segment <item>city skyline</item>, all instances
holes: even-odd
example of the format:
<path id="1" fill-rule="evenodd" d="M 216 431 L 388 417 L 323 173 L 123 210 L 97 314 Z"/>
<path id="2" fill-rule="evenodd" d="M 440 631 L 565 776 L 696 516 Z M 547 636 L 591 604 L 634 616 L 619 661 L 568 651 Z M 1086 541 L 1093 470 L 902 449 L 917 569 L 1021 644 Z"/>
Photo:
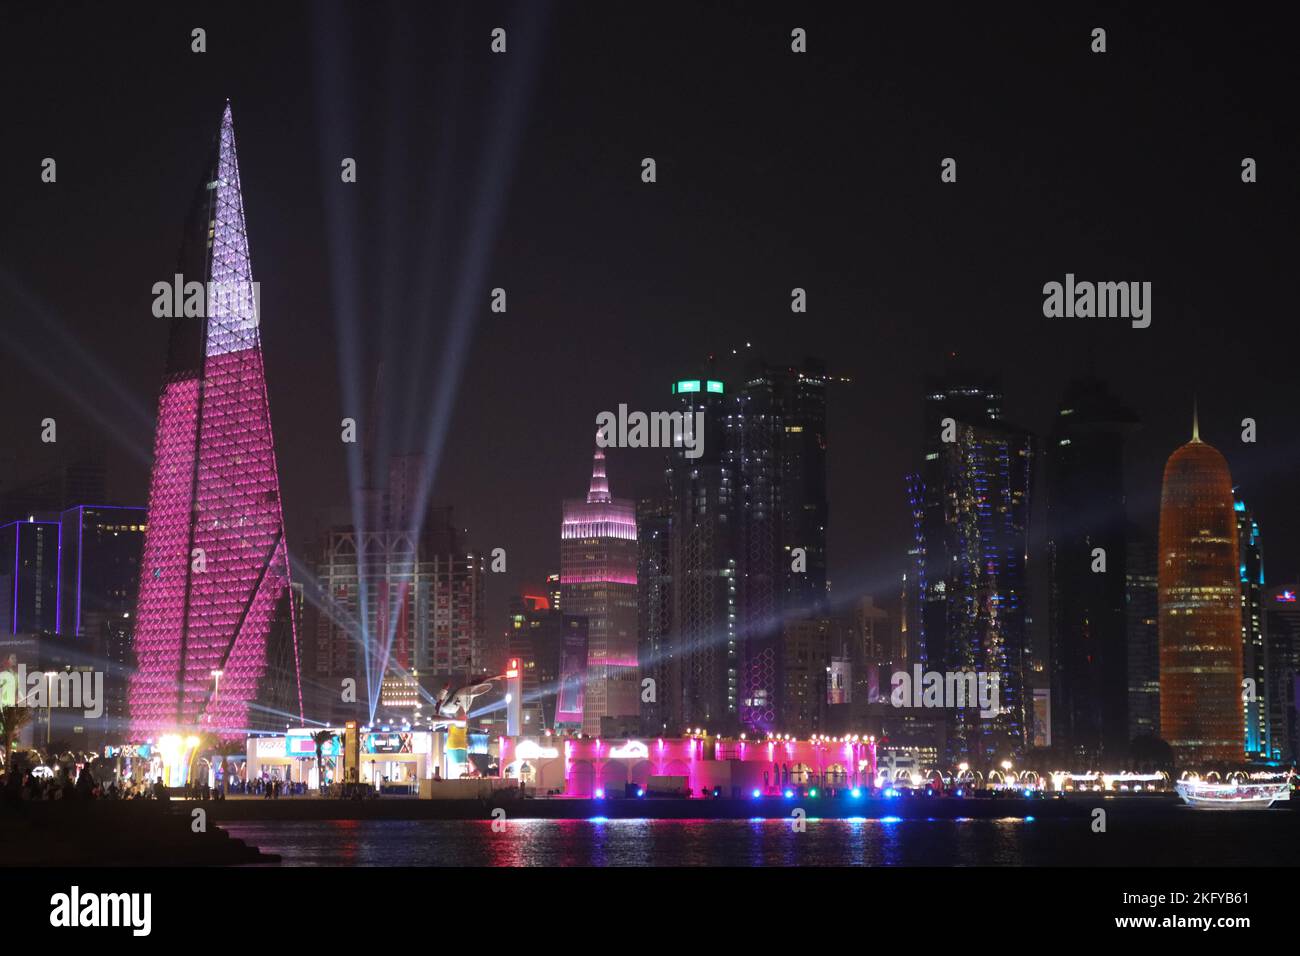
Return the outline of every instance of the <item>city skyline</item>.
<path id="1" fill-rule="evenodd" d="M 845 592 L 887 587 L 911 534 L 905 513 L 868 504 L 904 498 L 902 480 L 918 450 L 916 382 L 942 372 L 948 360 L 1002 377 L 1007 418 L 1041 435 L 1049 432 L 1062 381 L 1094 369 L 1144 421 L 1125 470 L 1132 518 L 1154 533 L 1163 460 L 1185 432 L 1186 408 L 1199 393 L 1204 432 L 1221 446 L 1270 537 L 1270 566 L 1289 578 L 1300 568 L 1300 522 L 1281 476 L 1300 461 L 1300 448 L 1286 424 L 1294 332 L 1267 321 L 1285 302 L 1277 251 L 1288 226 L 1271 174 L 1244 186 L 1234 157 L 1203 158 L 1185 168 L 1115 162 L 1086 142 L 1073 157 L 1034 119 L 1022 133 L 1006 118 L 987 134 L 963 125 L 950 138 L 931 131 L 909 148 L 861 150 L 862 133 L 817 123 L 847 99 L 848 77 L 810 77 L 824 104 L 794 93 L 798 67 L 747 49 L 776 21 L 757 16 L 734 44 L 763 71 L 753 91 L 730 85 L 750 139 L 768 128 L 766 103 L 794 105 L 816 131 L 805 148 L 786 144 L 753 169 L 708 132 L 705 113 L 670 119 L 664 97 L 581 89 L 550 59 L 533 111 L 546 110 L 549 126 L 489 126 L 514 136 L 517 181 L 496 234 L 473 259 L 423 258 L 426 220 L 440 235 L 473 235 L 479 208 L 471 198 L 426 208 L 441 181 L 417 172 L 425 159 L 449 179 L 492 185 L 477 163 L 504 177 L 503 154 L 483 157 L 416 129 L 407 154 L 367 118 L 366 97 L 428 79 L 419 101 L 453 124 L 471 122 L 515 82 L 482 54 L 447 48 L 436 73 L 403 56 L 382 89 L 341 92 L 336 121 L 311 65 L 324 53 L 320 26 L 304 7 L 251 42 L 276 46 L 244 80 L 228 71 L 229 46 L 214 44 L 202 62 L 168 60 L 192 82 L 159 91 L 150 61 L 128 64 L 115 131 L 148 155 L 169 156 L 148 178 L 106 156 L 116 187 L 90 200 L 93 180 L 64 168 L 57 183 L 18 192 L 15 216 L 37 224 L 18 244 L 9 233 L 4 302 L 21 320 L 10 345 L 23 358 L 0 394 L 33 412 L 0 422 L 0 443 L 26 474 L 41 469 L 40 418 L 60 421 L 60 449 L 102 443 L 119 500 L 144 503 L 152 422 L 151 377 L 165 348 L 166 329 L 146 312 L 151 283 L 172 276 L 179 197 L 188 196 L 212 113 L 230 95 L 241 115 L 241 141 L 258 161 L 244 188 L 253 207 L 277 211 L 250 223 L 252 247 L 278 264 L 265 283 L 270 399 L 277 412 L 290 546 L 312 539 L 321 512 L 351 495 L 347 450 L 337 442 L 341 418 L 365 419 L 369 380 L 379 359 L 390 369 L 376 440 L 382 446 L 436 445 L 430 504 L 451 503 L 480 548 L 505 547 L 511 556 L 504 584 L 491 598 L 495 618 L 505 611 L 504 596 L 554 570 L 549 528 L 571 479 L 547 463 L 572 460 L 587 444 L 594 415 L 611 407 L 661 408 L 663 383 L 714 354 L 752 348 L 770 361 L 819 353 L 852 382 L 832 401 L 829 495 L 838 516 L 828 546 L 830 579 Z M 1065 274 L 1154 279 L 1153 325 L 1043 318 L 1041 287 Z M 827 197 L 856 181 L 851 166 L 817 186 L 806 181 L 811 157 L 845 147 L 898 195 L 884 205 L 875 191 L 851 190 L 851 210 L 875 209 L 868 248 L 885 259 L 865 271 L 846 260 L 858 220 L 825 214 Z M 948 85 L 974 53 L 942 37 L 953 63 L 931 76 L 888 53 L 878 69 L 901 78 L 920 110 L 943 114 Z M 601 210 L 612 201 L 648 230 L 648 245 L 629 245 L 628 260 L 655 257 L 655 290 L 596 237 L 616 226 Z M 1012 171 L 1037 188 L 1068 181 L 1075 201 L 1043 200 L 1065 226 L 1044 245 L 1041 216 L 1016 207 L 995 213 L 989 204 L 1024 187 Z M 572 157 L 585 155 L 570 134 L 615 95 L 645 107 L 602 124 L 604 143 L 584 166 L 590 182 L 572 180 Z M 1168 252 L 1146 250 L 1135 273 L 1122 228 L 1130 208 L 1147 208 L 1170 223 Z M 658 453 L 612 449 L 609 458 L 632 498 L 655 488 Z M 69 227 L 88 254 L 77 283 L 62 282 L 39 253 Z M 1151 378 L 1146 369 L 1191 369 L 1212 354 L 1229 355 L 1216 393 L 1188 377 Z M 557 42 L 598 50 L 603 13 L 580 22 L 558 12 Z M 1218 114 L 1269 170 L 1289 156 L 1289 141 L 1265 143 L 1240 120 Z M 758 196 L 787 240 L 755 245 L 750 228 L 743 196 Z M 1267 97 L 1269 85 L 1212 72 L 1198 89 L 1213 106 L 1244 85 Z M 692 200 L 703 203 L 711 228 L 676 252 L 664 237 L 678 232 Z M 706 13 L 701 36 L 682 39 L 688 74 L 712 76 Z M 72 107 L 61 136 L 103 141 L 105 120 Z M 107 19 L 98 34 L 135 45 L 189 26 L 166 14 L 129 42 Z M 18 125 L 33 150 L 53 135 L 48 119 L 16 103 Z M 580 384 L 555 375 L 579 338 L 594 354 Z M 1206 254 L 1189 236 L 1211 236 L 1218 270 L 1239 278 L 1202 289 Z M 946 223 L 948 238 L 927 242 L 905 224 L 919 210 Z M 1140 67 L 1116 56 L 1104 82 L 1118 93 Z M 668 159 L 657 184 L 639 182 L 639 158 L 659 152 Z M 1133 105 L 1109 118 L 1120 140 L 1148 117 Z M 1200 204 L 1194 231 L 1171 202 L 1195 185 Z M 441 98 L 458 70 L 476 78 L 461 106 Z M 872 94 L 882 124 L 905 116 L 896 95 Z M 517 467 L 483 472 L 484 453 L 506 444 Z M 81 379 L 75 396 L 43 367 L 56 358 Z M 455 411 L 432 377 L 454 360 Z M 397 213 L 392 196 L 408 187 L 428 214 Z M 491 30 L 488 14 L 464 13 L 455 35 Z M 939 159 L 954 153 L 962 163 L 957 184 L 939 182 Z M 1168 136 L 1181 134 L 1191 117 L 1179 109 L 1156 120 Z M 341 184 L 335 154 L 358 159 L 358 183 Z M 814 18 L 808 28 L 839 57 L 845 44 Z M 809 310 L 799 322 L 788 308 L 791 288 L 805 288 Z M 1259 422 L 1259 444 L 1236 442 L 1244 417 Z M 522 31 L 509 70 L 525 69 L 528 38 Z M 106 203 L 111 239 L 85 213 Z M 1155 24 L 1134 12 L 1125 28 L 1144 36 Z M 576 206 L 567 216 L 539 197 L 561 194 Z M 492 288 L 507 290 L 508 312 L 490 312 Z M 102 290 L 92 310 L 75 293 L 80 286 Z M 983 89 L 994 93 L 1005 78 L 995 63 Z M 585 267 L 554 273 L 558 252 Z M 902 237 L 899 248 L 880 250 L 876 234 Z M 394 208 L 388 228 L 363 211 Z M 334 316 L 362 304 L 353 329 Z M 1252 217 L 1251 229 L 1227 228 L 1239 211 Z M 1010 170 L 991 167 L 1004 154 L 1017 157 Z M 730 250 L 722 260 L 704 254 L 703 246 Z M 464 342 L 452 360 L 439 343 Z M 1147 50 L 1177 63 L 1180 50 Z M 386 269 L 366 250 L 388 250 Z M 471 327 L 452 314 L 476 309 Z M 526 395 L 546 388 L 545 408 Z M 1232 320 L 1258 315 L 1260 329 Z M 333 278 L 315 282 L 325 262 Z"/>
<path id="2" fill-rule="evenodd" d="M 85 939 L 283 940 L 284 946 L 501 945 L 634 935 L 731 951 L 802 915 L 803 888 L 865 887 L 869 906 L 812 923 L 831 948 L 941 910 L 954 926 L 1016 931 L 1026 914 L 1067 912 L 1070 930 L 1291 928 L 1284 869 L 1300 861 L 1300 442 L 1293 258 L 1300 202 L 1294 37 L 1272 17 L 1146 5 L 998 7 L 567 0 L 334 0 L 0 3 L 0 81 L 8 96 L 0 182 L 0 864 L 19 937 L 85 927 Z M 693 921 L 660 918 L 665 886 L 682 882 Z"/>
<path id="3" fill-rule="evenodd" d="M 371 226 L 355 216 L 358 159 L 343 156 L 337 194 L 324 198 L 329 282 L 301 285 L 306 300 L 326 291 L 339 388 L 298 381 L 287 401 L 311 393 L 343 401 L 336 448 L 282 504 L 266 400 L 279 374 L 265 375 L 260 336 L 297 321 L 296 299 L 266 307 L 252 274 L 229 98 L 216 151 L 197 191 L 176 275 L 151 285 L 153 317 L 168 318 L 167 372 L 153 453 L 142 452 L 85 394 L 56 441 L 55 418 L 41 419 L 45 465 L 89 462 L 90 478 L 127 473 L 140 456 L 154 464 L 136 636 L 142 670 L 132 680 L 172 688 L 155 670 L 174 640 L 171 609 L 183 593 L 177 715 L 259 699 L 258 676 L 281 649 L 238 659 L 221 698 L 225 655 L 288 629 L 300 707 L 302 650 L 286 589 L 292 577 L 315 638 L 306 652 L 327 698 L 331 681 L 364 676 L 367 716 L 433 703 L 433 686 L 503 670 L 513 600 L 558 570 L 564 609 L 589 617 L 586 733 L 601 733 L 603 718 L 647 718 L 633 703 L 636 671 L 652 673 L 668 695 L 651 709 L 666 727 L 710 724 L 732 732 L 823 725 L 826 680 L 849 702 L 856 608 L 881 599 L 901 632 L 900 654 L 928 666 L 996 673 L 1000 700 L 991 721 L 962 710 L 948 729 L 948 756 L 985 763 L 1048 739 L 1082 757 L 1122 751 L 1133 727 L 1152 721 L 1138 692 L 1156 681 L 1127 649 L 1137 637 L 1126 603 L 1128 551 L 1153 536 L 1158 512 L 1140 472 L 1158 449 L 1146 430 L 1170 402 L 1130 404 L 1127 395 L 1145 380 L 1118 376 L 1101 343 L 1121 329 L 1133 354 L 1150 338 L 1164 283 L 1077 281 L 1073 268 L 1042 284 L 1041 329 L 1069 337 L 1061 318 L 1134 317 L 1090 330 L 1082 350 L 1035 390 L 1021 339 L 940 320 L 939 331 L 970 349 L 927 347 L 885 414 L 845 419 L 862 389 L 878 389 L 896 363 L 831 346 L 829 365 L 807 343 L 840 340 L 854 328 L 840 315 L 820 316 L 816 285 L 793 285 L 759 323 L 768 334 L 719 349 L 704 348 L 731 313 L 721 299 L 713 306 L 721 322 L 690 342 L 660 344 L 652 326 L 629 332 L 615 319 L 585 343 L 598 354 L 614 339 L 637 356 L 657 345 L 675 364 L 670 387 L 644 403 L 654 419 L 672 409 L 697 423 L 696 447 L 618 440 L 610 453 L 636 498 L 609 499 L 603 422 L 625 419 L 629 396 L 648 395 L 645 371 L 632 360 L 614 388 L 581 378 L 600 433 L 587 501 L 564 499 L 560 559 L 530 532 L 555 505 L 547 490 L 563 468 L 526 466 L 538 449 L 556 464 L 575 416 L 567 396 L 571 363 L 554 364 L 545 427 L 511 449 L 508 468 L 477 468 L 462 503 L 444 490 L 514 419 L 492 417 L 485 432 L 458 443 L 466 421 L 509 407 L 519 383 L 471 375 L 476 350 L 507 360 L 513 348 L 482 323 L 514 324 L 520 285 L 491 285 L 494 257 L 482 242 L 402 276 L 403 254 L 391 249 L 382 274 L 424 287 L 445 271 L 454 293 L 442 309 L 419 299 L 414 316 L 396 316 L 410 289 L 363 297 L 365 269 L 339 256 Z M 1278 493 L 1277 468 L 1260 480 L 1261 451 L 1291 455 L 1291 443 L 1259 440 L 1268 427 L 1251 415 L 1240 420 L 1241 448 L 1227 441 L 1237 488 L 1251 500 L 1250 527 L 1268 530 L 1271 575 L 1243 573 L 1243 637 L 1252 674 L 1269 682 L 1259 589 L 1289 577 L 1284 563 L 1298 544 L 1266 506 Z M 486 96 L 524 84 L 535 63 L 536 22 L 526 19 L 524 44 Z M 178 534 L 218 559 L 217 575 L 187 569 L 181 591 L 162 565 L 179 562 Z M 463 210 L 472 237 L 491 243 L 506 212 L 500 195 Z M 122 402 L 134 387 L 80 346 L 67 350 Z M 207 277 L 212 319 L 192 323 L 187 279 Z M 1268 696 L 1252 715 L 1251 751 L 1267 755 Z M 261 537 L 230 536 L 236 497 Z M 493 117 L 498 135 L 519 143 L 519 118 L 508 111 Z M 192 629 L 211 627 L 195 668 L 185 662 Z M 417 356 L 434 359 L 440 372 L 423 398 Z M 8 510 L 38 493 L 8 475 Z M 895 475 L 882 460 L 860 461 L 867 446 L 906 459 Z M 292 369 L 330 352 L 281 347 Z M 654 193 L 662 184 L 649 157 L 634 181 Z M 1200 327 L 1161 339 L 1162 347 L 1199 345 Z M 199 429 L 190 426 L 186 382 L 198 382 Z M 526 474 L 529 484 L 484 506 L 485 495 Z M 377 564 L 348 555 L 372 551 L 380 533 L 387 558 Z M 1085 566 L 1099 542 L 1115 573 Z M 1047 395 L 1055 414 L 1047 426 L 1029 400 Z M 1205 377 L 1186 365 L 1194 394 L 1226 376 Z M 321 142 L 331 143 L 341 130 L 318 112 Z M 943 159 L 939 185 L 957 185 L 955 160 Z M 82 440 L 86 418 L 108 426 L 94 443 Z M 901 541 L 865 529 L 910 523 Z M 912 438 L 881 445 L 877 439 L 902 423 Z M 226 557 L 264 549 L 270 567 Z M 646 520 L 648 551 L 636 554 L 638 512 Z M 38 317 L 68 342 L 73 334 L 45 312 Z M 492 530 L 503 513 L 519 518 L 506 536 Z M 623 528 L 615 535 L 569 533 L 586 526 Z M 259 700 L 262 722 L 288 713 Z M 340 54 L 318 35 L 312 55 Z M 370 304 L 379 311 L 378 336 L 366 327 Z M 27 464 L 40 457 L 18 446 L 10 454 Z M 25 308 L 38 301 L 12 280 Z M 316 76 L 318 95 L 339 78 Z M 192 479 L 180 473 L 193 444 Z M 352 676 L 337 663 L 362 660 Z M 326 420 L 316 401 L 313 431 Z M 636 595 L 639 569 L 651 583 Z M 235 623 L 253 637 L 224 634 Z M 862 491 L 836 494 L 855 479 Z"/>

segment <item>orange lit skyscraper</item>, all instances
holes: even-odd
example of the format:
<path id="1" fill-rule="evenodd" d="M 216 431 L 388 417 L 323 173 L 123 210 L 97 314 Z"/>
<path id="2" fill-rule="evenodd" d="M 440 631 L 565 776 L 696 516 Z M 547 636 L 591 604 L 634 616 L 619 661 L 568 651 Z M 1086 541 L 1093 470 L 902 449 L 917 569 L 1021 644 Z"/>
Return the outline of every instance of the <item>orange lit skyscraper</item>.
<path id="1" fill-rule="evenodd" d="M 1216 449 L 1201 441 L 1194 416 L 1192 440 L 1172 453 L 1164 470 L 1159 533 L 1159 620 L 1161 731 L 1179 764 L 1221 769 L 1243 761 L 1242 657 L 1237 532 L 1231 476 L 1225 459 Z"/>

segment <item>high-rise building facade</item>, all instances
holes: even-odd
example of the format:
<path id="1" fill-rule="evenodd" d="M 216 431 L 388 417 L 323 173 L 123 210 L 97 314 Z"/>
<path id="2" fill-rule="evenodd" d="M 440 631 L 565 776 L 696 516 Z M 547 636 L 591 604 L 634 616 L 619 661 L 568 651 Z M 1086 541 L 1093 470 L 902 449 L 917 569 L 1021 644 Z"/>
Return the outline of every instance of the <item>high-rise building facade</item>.
<path id="1" fill-rule="evenodd" d="M 1269 723 L 1270 761 L 1284 766 L 1293 765 L 1300 757 L 1300 582 L 1294 582 L 1268 588 L 1263 598 L 1266 648 L 1266 694 Z"/>
<path id="2" fill-rule="evenodd" d="M 729 467 L 725 449 L 726 386 L 720 379 L 683 379 L 671 385 L 677 408 L 687 421 L 703 423 L 692 432 L 698 449 L 693 459 L 684 447 L 670 450 L 666 474 L 671 526 L 671 612 L 668 686 L 660 690 L 663 717 L 671 734 L 695 726 L 728 731 L 740 727 L 740 655 L 737 582 L 738 551 L 735 515 L 736 480 Z"/>
<path id="3" fill-rule="evenodd" d="M 1130 741 L 1140 737 L 1160 738 L 1160 664 L 1158 574 L 1154 543 L 1134 526 L 1129 527 L 1125 569 L 1126 591 L 1128 722 L 1128 736 Z"/>
<path id="4" fill-rule="evenodd" d="M 484 651 L 485 576 L 482 557 L 470 549 L 463 532 L 454 525 L 450 509 L 429 509 L 419 532 L 380 528 L 360 532 L 352 525 L 338 525 L 326 533 L 315 581 L 308 635 L 314 645 L 308 681 L 326 692 L 313 695 L 312 717 L 319 720 L 370 719 L 382 710 L 384 716 L 419 716 L 431 712 L 429 704 L 445 683 L 459 687 L 476 677 L 498 675 L 505 666 L 504 648 L 494 659 Z M 356 706 L 340 705 L 339 680 L 353 679 L 358 690 Z"/>
<path id="5" fill-rule="evenodd" d="M 799 367 L 774 365 L 758 360 L 746 362 L 725 404 L 723 467 L 734 479 L 734 534 L 740 678 L 739 725 L 748 732 L 774 731 L 788 710 L 781 702 L 783 689 L 793 686 L 782 672 L 787 655 L 783 651 L 787 625 L 796 618 L 814 622 L 824 616 L 827 605 L 826 371 L 823 363 L 810 357 Z"/>
<path id="6" fill-rule="evenodd" d="M 1264 630 L 1264 609 L 1265 585 L 1262 535 L 1253 513 L 1238 491 L 1234 488 L 1234 510 L 1237 527 L 1239 577 L 1241 596 L 1241 631 L 1243 674 L 1243 702 L 1245 722 L 1244 753 L 1248 760 L 1268 760 L 1270 755 L 1265 635 Z"/>
<path id="7" fill-rule="evenodd" d="M 1001 391 L 992 383 L 955 375 L 930 385 L 924 406 L 925 458 L 920 471 L 908 479 L 916 541 L 907 604 L 915 622 L 908 635 L 912 652 L 931 669 L 985 673 L 997 678 L 998 715 L 984 718 L 977 707 L 956 708 L 949 714 L 948 756 L 980 768 L 1018 757 L 1029 746 L 1032 721 L 1031 653 L 1026 565 L 1029 549 L 1030 496 L 1035 450 L 1033 436 L 1001 421 Z"/>
<path id="8" fill-rule="evenodd" d="M 674 412 L 699 425 L 696 448 L 675 447 L 669 452 L 664 510 L 659 519 L 668 536 L 666 580 L 670 581 L 670 610 L 657 631 L 668 635 L 667 646 L 657 658 L 665 684 L 658 725 L 669 730 L 703 727 L 731 733 L 773 731 L 782 723 L 785 688 L 783 636 L 790 620 L 824 618 L 827 605 L 826 372 L 822 362 L 809 358 L 797 367 L 747 360 L 727 382 L 720 377 L 712 358 L 702 377 L 680 379 L 672 385 Z"/>
<path id="9" fill-rule="evenodd" d="M 135 664 L 130 649 L 145 520 L 144 508 L 87 505 L 32 515 L 30 520 L 0 526 L 0 636 L 29 672 L 71 670 L 91 672 L 103 676 L 103 693 L 99 715 L 89 718 L 77 708 L 61 714 L 56 710 L 45 715 L 41 737 L 55 735 L 86 750 L 127 740 L 127 686 Z"/>
<path id="10" fill-rule="evenodd" d="M 56 520 L 45 519 L 39 520 L 34 516 L 28 520 L 11 522 L 0 527 L 0 592 L 3 602 L 0 606 L 0 627 L 6 635 L 33 634 L 42 632 L 57 633 L 62 628 L 60 590 L 62 551 L 61 524 Z"/>
<path id="11" fill-rule="evenodd" d="M 832 624 L 828 618 L 801 616 L 784 623 L 781 643 L 783 684 L 780 695 L 781 710 L 779 725 L 786 732 L 800 736 L 826 731 L 828 707 L 832 698 L 830 679 L 835 669 L 832 663 Z M 851 667 L 844 670 L 851 682 Z M 852 696 L 850 691 L 840 696 Z"/>
<path id="12" fill-rule="evenodd" d="M 585 617 L 565 614 L 549 606 L 549 600 L 542 596 L 524 595 L 512 601 L 508 634 L 509 658 L 518 660 L 522 675 L 522 727 L 525 734 L 557 730 L 557 711 L 566 643 L 586 645 L 588 622 Z"/>
<path id="13" fill-rule="evenodd" d="M 33 478 L 15 483 L 0 491 L 0 524 L 29 518 L 39 513 L 60 512 L 86 502 L 98 502 L 108 500 L 105 466 L 96 456 L 74 456 L 61 464 Z"/>
<path id="14" fill-rule="evenodd" d="M 192 208 L 178 270 L 185 284 L 202 283 L 204 308 L 198 316 L 173 311 L 167 368 L 160 397 L 133 644 L 138 666 L 129 690 L 132 732 L 142 738 L 170 731 L 203 729 L 230 737 L 282 725 L 286 714 L 302 714 L 296 637 L 289 594 L 290 574 L 259 330 L 258 287 L 253 281 L 230 106 L 226 105 L 210 166 Z"/>
<path id="15" fill-rule="evenodd" d="M 147 516 L 146 508 L 125 506 L 83 505 L 65 510 L 60 516 L 61 532 L 65 547 L 60 589 L 62 633 L 85 646 L 104 670 L 105 715 L 110 739 L 120 740 L 129 727 L 128 691 L 130 674 L 136 669 L 131 647 Z"/>
<path id="16" fill-rule="evenodd" d="M 60 583 L 62 632 L 70 636 L 96 639 L 105 621 L 130 620 L 134 611 L 139 582 L 139 568 L 147 522 L 147 510 L 142 507 L 98 505 L 81 505 L 65 510 L 59 517 L 64 546 Z"/>
<path id="17" fill-rule="evenodd" d="M 561 603 L 565 613 L 585 617 L 588 622 L 587 679 L 584 697 L 583 731 L 589 735 L 600 735 L 602 717 L 623 721 L 639 717 L 639 668 L 637 638 L 637 532 L 635 503 L 627 499 L 614 499 L 610 493 L 603 449 L 596 448 L 587 498 L 564 501 L 561 534 Z"/>
<path id="18" fill-rule="evenodd" d="M 1126 514 L 1124 484 L 1124 444 L 1138 420 L 1098 379 L 1085 379 L 1068 384 L 1046 448 L 1049 582 L 1049 623 L 1053 746 L 1083 767 L 1124 755 L 1129 740 L 1126 607 Z"/>
<path id="19" fill-rule="evenodd" d="M 673 684 L 670 676 L 674 651 L 671 635 L 673 604 L 672 555 L 672 512 L 668 502 L 648 497 L 638 502 L 637 513 L 638 537 L 638 654 L 642 679 L 650 679 L 652 693 L 642 695 L 640 706 L 642 732 L 647 735 L 662 735 L 667 731 L 666 698 Z"/>
<path id="20" fill-rule="evenodd" d="M 1176 450 L 1167 461 L 1163 476 L 1159 537 L 1159 614 L 1161 731 L 1181 767 L 1221 770 L 1242 761 L 1244 732 L 1242 688 L 1241 598 L 1237 530 L 1231 479 L 1226 459 L 1215 449 L 1201 440 L 1194 420 L 1192 440 Z"/>

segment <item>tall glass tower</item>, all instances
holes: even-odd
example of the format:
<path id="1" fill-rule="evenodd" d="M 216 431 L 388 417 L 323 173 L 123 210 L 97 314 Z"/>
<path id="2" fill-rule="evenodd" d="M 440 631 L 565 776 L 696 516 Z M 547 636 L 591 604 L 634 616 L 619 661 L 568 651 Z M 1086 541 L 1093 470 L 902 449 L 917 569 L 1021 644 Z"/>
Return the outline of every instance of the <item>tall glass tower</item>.
<path id="1" fill-rule="evenodd" d="M 1050 627 L 1052 743 L 1056 749 L 1081 765 L 1098 765 L 1105 760 L 1114 761 L 1126 752 L 1129 739 L 1126 604 L 1126 512 L 1123 475 L 1125 441 L 1138 425 L 1136 417 L 1098 379 L 1086 378 L 1068 384 L 1046 449 Z"/>
<path id="2" fill-rule="evenodd" d="M 1244 749 L 1248 759 L 1268 760 L 1271 755 L 1267 701 L 1268 691 L 1264 626 L 1264 576 L 1262 535 L 1253 513 L 1239 493 L 1234 488 L 1234 505 L 1237 527 L 1241 597 L 1241 621 L 1244 679 L 1253 682 L 1243 688 L 1245 723 Z"/>
<path id="3" fill-rule="evenodd" d="M 302 719 L 301 690 L 290 593 L 290 574 L 259 332 L 258 296 L 251 269 L 230 103 L 226 104 L 211 162 L 190 214 L 178 270 L 185 283 L 202 282 L 205 291 L 202 315 L 173 315 L 166 375 L 160 395 L 134 640 L 138 669 L 128 689 L 132 734 L 141 738 L 171 731 L 205 730 L 227 738 L 283 724 L 287 715 Z"/>
<path id="4" fill-rule="evenodd" d="M 965 761 L 984 769 L 1021 756 L 1031 742 L 1033 711 L 1031 683 L 1027 562 L 1035 438 L 1028 432 L 1005 423 L 1001 417 L 1002 394 L 996 383 L 956 371 L 930 385 L 925 401 L 925 461 L 908 483 L 915 538 L 907 607 L 914 620 L 907 626 L 913 653 L 930 669 L 990 673 L 997 681 L 997 714 L 985 718 L 976 707 L 956 708 L 949 713 L 947 755 L 954 763 Z"/>
<path id="5" fill-rule="evenodd" d="M 1164 470 L 1159 531 L 1159 614 L 1161 731 L 1180 765 L 1220 770 L 1243 760 L 1242 644 L 1237 529 L 1231 478 L 1225 458 L 1202 440 L 1194 417 L 1192 440 L 1172 453 Z"/>

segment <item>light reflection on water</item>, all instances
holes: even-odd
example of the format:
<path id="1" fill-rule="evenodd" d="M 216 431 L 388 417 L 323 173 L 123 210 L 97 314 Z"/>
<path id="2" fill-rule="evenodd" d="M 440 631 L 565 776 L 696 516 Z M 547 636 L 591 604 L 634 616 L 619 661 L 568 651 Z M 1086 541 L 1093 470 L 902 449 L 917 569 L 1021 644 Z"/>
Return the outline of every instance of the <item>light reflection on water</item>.
<path id="1" fill-rule="evenodd" d="M 1289 852 L 1264 847 L 1290 845 L 1300 829 L 1296 814 L 1166 813 L 1135 821 L 1113 820 L 1108 834 L 1093 834 L 1088 819 L 1029 820 L 1009 818 L 991 820 L 808 819 L 804 832 L 795 832 L 789 819 L 717 820 L 508 820 L 504 832 L 493 832 L 491 821 L 329 821 L 247 822 L 223 824 L 232 835 L 282 858 L 284 865 L 477 866 L 802 866 L 1151 865 L 1250 865 L 1294 863 Z M 1204 851 L 1208 840 L 1216 848 L 1211 859 Z"/>

